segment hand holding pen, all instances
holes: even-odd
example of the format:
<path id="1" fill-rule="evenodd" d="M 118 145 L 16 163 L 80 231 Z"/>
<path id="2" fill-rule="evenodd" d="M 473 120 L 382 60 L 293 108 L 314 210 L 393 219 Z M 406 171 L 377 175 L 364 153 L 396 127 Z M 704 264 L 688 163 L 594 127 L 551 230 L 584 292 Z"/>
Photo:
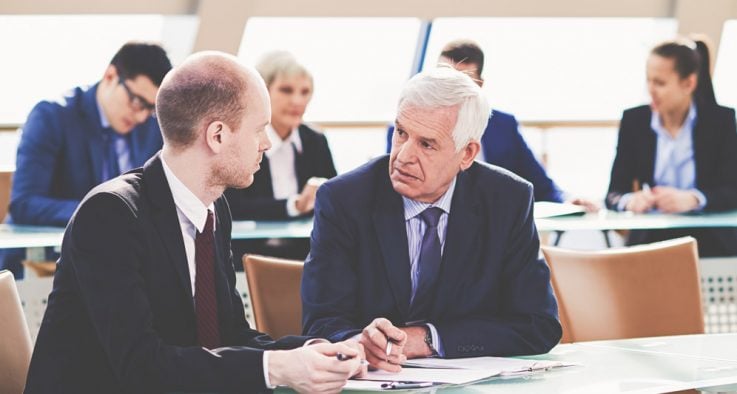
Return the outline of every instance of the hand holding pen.
<path id="1" fill-rule="evenodd" d="M 642 183 L 642 190 L 634 190 L 638 188 L 633 187 L 633 191 L 632 195 L 630 199 L 627 203 L 625 209 L 636 213 L 643 213 L 649 211 L 655 207 L 656 199 L 647 183 Z"/>
<path id="2" fill-rule="evenodd" d="M 407 340 L 407 335 L 403 331 L 396 327 L 388 320 L 384 318 L 376 318 L 362 331 L 358 341 L 365 347 L 366 358 L 372 367 L 391 372 L 397 372 L 401 371 L 401 364 L 406 361 L 406 356 L 402 353 Z"/>

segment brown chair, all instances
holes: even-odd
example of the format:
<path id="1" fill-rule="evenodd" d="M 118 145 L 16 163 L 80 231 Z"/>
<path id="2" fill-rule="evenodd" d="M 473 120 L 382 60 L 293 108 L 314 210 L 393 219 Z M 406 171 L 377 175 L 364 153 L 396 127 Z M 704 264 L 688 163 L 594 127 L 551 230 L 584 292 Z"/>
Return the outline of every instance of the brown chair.
<path id="1" fill-rule="evenodd" d="M 243 258 L 243 264 L 248 284 L 256 327 L 260 331 L 268 334 L 273 338 L 279 338 L 286 335 L 300 335 L 302 328 L 302 310 L 300 290 L 303 266 L 303 262 L 300 261 L 246 254 Z"/>
<path id="2" fill-rule="evenodd" d="M 700 287 L 700 279 L 696 241 L 691 236 L 672 240 L 620 249 L 610 249 L 602 251 L 575 251 L 543 246 L 542 250 L 550 267 L 552 284 L 561 308 L 559 312 L 564 333 L 563 342 L 567 342 L 704 333 L 704 325 Z"/>
<path id="3" fill-rule="evenodd" d="M 10 199 L 10 194 L 12 185 L 12 181 L 13 171 L 0 171 L 0 222 L 2 222 L 6 216 L 9 207 Z"/>
<path id="4" fill-rule="evenodd" d="M 31 338 L 13 276 L 9 270 L 0 271 L 0 393 L 23 393 L 32 352 L 32 343 Z"/>

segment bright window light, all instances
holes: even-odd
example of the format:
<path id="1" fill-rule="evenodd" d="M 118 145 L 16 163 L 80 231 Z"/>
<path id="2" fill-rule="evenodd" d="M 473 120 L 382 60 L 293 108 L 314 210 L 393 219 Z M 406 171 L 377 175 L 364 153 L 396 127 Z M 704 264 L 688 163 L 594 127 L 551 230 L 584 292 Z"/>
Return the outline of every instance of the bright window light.
<path id="1" fill-rule="evenodd" d="M 107 65 L 119 47 L 130 40 L 141 40 L 161 42 L 175 64 L 186 57 L 191 51 L 198 25 L 197 16 L 129 15 L 0 15 L 0 51 L 4 55 L 0 65 L 0 117 L 0 124 L 21 124 L 33 106 L 42 99 L 51 99 L 76 86 L 94 83 L 100 79 Z"/>
<path id="2" fill-rule="evenodd" d="M 238 56 L 245 62 L 254 65 L 265 52 L 276 50 L 288 50 L 313 73 L 315 88 L 314 95 L 305 115 L 306 121 L 386 121 L 393 120 L 399 92 L 411 73 L 421 24 L 417 18 L 296 18 L 255 17 L 250 18 L 245 29 Z"/>

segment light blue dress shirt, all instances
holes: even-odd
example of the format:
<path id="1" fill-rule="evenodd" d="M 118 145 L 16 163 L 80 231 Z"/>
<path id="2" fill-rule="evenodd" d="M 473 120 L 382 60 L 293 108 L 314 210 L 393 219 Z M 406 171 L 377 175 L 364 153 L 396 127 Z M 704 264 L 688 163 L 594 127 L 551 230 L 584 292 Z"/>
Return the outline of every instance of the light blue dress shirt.
<path id="1" fill-rule="evenodd" d="M 115 141 L 114 143 L 118 162 L 118 167 L 121 174 L 126 172 L 132 169 L 132 164 L 130 156 L 129 139 L 127 135 L 122 135 L 114 131 L 113 133 Z M 98 111 L 100 115 L 100 119 L 103 129 L 110 127 L 110 124 L 104 113 L 102 108 L 99 102 L 97 102 Z"/>
<path id="2" fill-rule="evenodd" d="M 456 183 L 456 177 L 451 182 L 448 189 L 435 203 L 429 204 L 402 197 L 403 201 L 409 254 L 411 269 L 411 284 L 412 288 L 411 293 L 413 298 L 418 284 L 419 262 L 422 241 L 426 227 L 427 227 L 419 214 L 429 207 L 439 207 L 443 212 L 440 217 L 437 228 L 438 234 L 441 244 L 441 255 L 444 249 L 447 231 L 448 216 L 450 212 L 452 198 Z M 434 347 L 440 356 L 444 356 L 443 346 L 436 329 L 433 324 L 427 323 L 427 325 L 430 330 Z"/>

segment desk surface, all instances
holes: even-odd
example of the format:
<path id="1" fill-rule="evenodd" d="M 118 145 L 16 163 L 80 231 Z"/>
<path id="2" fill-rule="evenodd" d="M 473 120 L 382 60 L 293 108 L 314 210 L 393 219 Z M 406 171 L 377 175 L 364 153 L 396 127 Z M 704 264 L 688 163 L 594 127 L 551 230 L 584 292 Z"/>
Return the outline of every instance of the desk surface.
<path id="1" fill-rule="evenodd" d="M 629 213 L 603 211 L 599 213 L 580 216 L 569 216 L 535 219 L 538 231 L 605 230 L 640 229 L 688 228 L 699 227 L 737 227 L 737 211 L 692 215 L 680 215 L 650 214 L 636 215 Z M 304 219 L 296 221 L 258 221 L 233 221 L 232 239 L 298 238 L 309 238 L 312 230 L 312 219 Z M 64 228 L 0 224 L 0 248 L 30 248 L 61 245 Z"/>
<path id="2" fill-rule="evenodd" d="M 558 345 L 549 354 L 525 358 L 576 362 L 582 365 L 522 376 L 494 378 L 467 386 L 442 388 L 436 391 L 446 393 L 492 393 L 496 394 L 519 393 L 564 393 L 568 394 L 601 393 L 657 393 L 718 386 L 737 383 L 737 334 L 681 336 L 592 342 Z"/>

